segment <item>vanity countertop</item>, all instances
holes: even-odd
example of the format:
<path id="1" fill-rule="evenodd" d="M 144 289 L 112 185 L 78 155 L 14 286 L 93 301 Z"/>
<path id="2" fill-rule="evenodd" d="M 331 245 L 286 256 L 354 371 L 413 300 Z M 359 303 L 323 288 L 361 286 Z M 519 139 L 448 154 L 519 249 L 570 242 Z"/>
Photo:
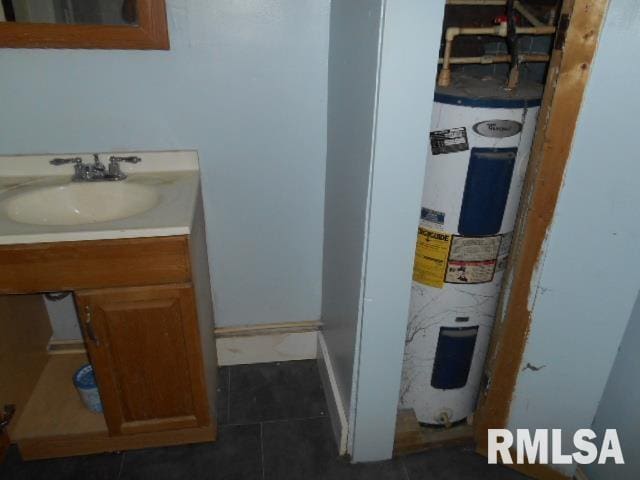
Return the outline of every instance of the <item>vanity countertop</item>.
<path id="1" fill-rule="evenodd" d="M 13 197 L 43 188 L 68 185 L 74 170 L 72 165 L 53 166 L 48 163 L 53 157 L 81 157 L 89 164 L 92 160 L 92 155 L 65 154 L 28 156 L 0 156 L 0 245 L 89 240 L 186 235 L 191 233 L 195 209 L 200 196 L 200 180 L 197 153 L 193 151 L 174 152 L 133 152 L 101 154 L 100 158 L 104 161 L 111 155 L 138 155 L 143 161 L 135 165 L 122 165 L 122 169 L 129 177 L 122 182 L 150 187 L 157 191 L 159 199 L 156 205 L 141 213 L 116 220 L 76 225 L 37 225 L 17 222 L 8 217 L 7 202 Z M 103 182 L 86 182 L 90 184 Z"/>

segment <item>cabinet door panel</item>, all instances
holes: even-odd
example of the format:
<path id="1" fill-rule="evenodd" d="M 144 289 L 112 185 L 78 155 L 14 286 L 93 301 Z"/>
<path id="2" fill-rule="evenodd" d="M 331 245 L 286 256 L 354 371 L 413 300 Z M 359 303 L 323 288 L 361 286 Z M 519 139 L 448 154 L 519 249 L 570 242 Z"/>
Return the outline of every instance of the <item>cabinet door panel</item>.
<path id="1" fill-rule="evenodd" d="M 193 292 L 190 285 L 170 285 L 162 286 L 98 290 L 77 292 L 76 296 L 88 348 L 99 386 L 107 424 L 112 434 L 126 434 L 196 427 L 209 424 L 208 404 L 205 391 L 200 343 Z"/>

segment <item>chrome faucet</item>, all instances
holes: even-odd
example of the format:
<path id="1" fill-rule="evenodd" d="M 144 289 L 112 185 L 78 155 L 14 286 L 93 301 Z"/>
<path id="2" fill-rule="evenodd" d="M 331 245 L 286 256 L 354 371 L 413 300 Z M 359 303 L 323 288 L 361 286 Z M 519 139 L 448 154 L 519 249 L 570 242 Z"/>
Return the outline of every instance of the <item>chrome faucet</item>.
<path id="1" fill-rule="evenodd" d="M 72 163 L 74 164 L 74 174 L 71 181 L 81 182 L 104 181 L 118 181 L 126 179 L 127 175 L 120 169 L 120 162 L 135 163 L 139 163 L 142 158 L 135 156 L 125 156 L 127 157 L 111 156 L 109 159 L 109 164 L 108 169 L 100 160 L 98 154 L 93 154 L 94 160 L 92 164 L 85 164 L 81 157 L 63 158 L 55 158 L 50 161 L 50 164 L 55 166 Z"/>

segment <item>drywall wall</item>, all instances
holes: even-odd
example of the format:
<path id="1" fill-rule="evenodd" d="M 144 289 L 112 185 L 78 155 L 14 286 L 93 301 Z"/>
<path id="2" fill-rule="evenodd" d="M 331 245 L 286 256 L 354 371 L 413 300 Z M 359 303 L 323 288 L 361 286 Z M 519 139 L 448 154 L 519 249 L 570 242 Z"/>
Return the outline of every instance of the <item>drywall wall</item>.
<path id="1" fill-rule="evenodd" d="M 640 411 L 640 385 L 637 380 L 640 369 L 640 357 L 637 352 L 640 345 L 640 294 L 638 296 L 614 364 L 603 396 L 596 415 L 593 428 L 600 439 L 605 430 L 613 428 L 617 430 L 625 459 L 625 465 L 606 464 L 602 465 L 595 464 L 583 467 L 590 480 L 635 480 L 640 478 Z"/>
<path id="2" fill-rule="evenodd" d="M 401 0 L 386 0 L 384 10 L 379 69 L 378 100 L 374 133 L 374 149 L 371 172 L 370 215 L 366 239 L 366 255 L 360 341 L 356 362 L 357 374 L 357 388 L 352 423 L 353 457 L 357 462 L 390 458 L 392 454 L 411 287 L 412 272 L 426 158 L 429 144 L 428 139 L 440 37 L 445 1 Z"/>
<path id="3" fill-rule="evenodd" d="M 434 86 L 444 1 L 396 0 L 376 1 L 332 2 L 329 66 L 328 139 L 326 187 L 323 299 L 324 336 L 341 396 L 349 415 L 349 450 L 354 461 L 380 460 L 391 457 L 407 318 L 412 266 L 427 145 L 427 136 Z"/>
<path id="4" fill-rule="evenodd" d="M 581 428 L 590 428 L 640 287 L 640 251 L 637 247 L 640 230 L 637 220 L 637 206 L 640 202 L 640 191 L 637 187 L 640 168 L 637 158 L 637 113 L 640 109 L 640 100 L 630 79 L 640 76 L 640 63 L 621 61 L 626 58 L 635 58 L 640 35 L 640 5 L 632 0 L 618 0 L 611 2 L 587 89 L 562 190 L 532 292 L 532 322 L 508 422 L 510 428 L 563 428 L 563 442 L 571 449 L 573 432 Z M 572 475 L 575 465 L 555 465 L 556 470 Z M 528 363 L 537 369 L 525 368 Z"/>
<path id="5" fill-rule="evenodd" d="M 44 297 L 44 302 L 48 314 L 52 329 L 51 341 L 78 341 L 82 339 L 82 335 L 73 296 L 72 294 L 59 300 L 51 300 Z"/>
<path id="6" fill-rule="evenodd" d="M 333 1 L 331 8 L 328 84 L 326 183 L 324 218 L 324 241 L 322 309 L 323 333 L 343 405 L 348 412 L 350 406 L 354 361 L 358 340 L 358 323 L 360 319 L 365 239 L 367 224 L 374 120 L 377 85 L 378 54 L 382 0 L 354 0 L 350 1 Z"/>
<path id="7" fill-rule="evenodd" d="M 326 107 L 329 0 L 167 0 L 172 51 L 0 50 L 0 154 L 54 153 L 135 150 L 198 149 L 200 155 L 208 241 L 217 325 L 222 326 L 312 320 L 320 318 L 326 127 Z"/>

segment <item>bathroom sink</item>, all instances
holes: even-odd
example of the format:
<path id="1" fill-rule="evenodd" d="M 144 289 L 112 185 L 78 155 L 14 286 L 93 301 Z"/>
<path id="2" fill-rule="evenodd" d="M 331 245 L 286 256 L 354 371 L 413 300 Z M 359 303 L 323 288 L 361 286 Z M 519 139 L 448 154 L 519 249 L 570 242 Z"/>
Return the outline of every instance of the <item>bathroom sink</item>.
<path id="1" fill-rule="evenodd" d="M 51 225 L 64 226 L 88 224 L 111 221 L 130 217 L 145 212 L 158 204 L 160 197 L 155 187 L 151 186 L 116 181 L 110 182 L 71 183 L 49 187 L 45 187 L 17 194 L 6 201 L 4 207 L 7 216 L 15 222 L 34 225 Z"/>

